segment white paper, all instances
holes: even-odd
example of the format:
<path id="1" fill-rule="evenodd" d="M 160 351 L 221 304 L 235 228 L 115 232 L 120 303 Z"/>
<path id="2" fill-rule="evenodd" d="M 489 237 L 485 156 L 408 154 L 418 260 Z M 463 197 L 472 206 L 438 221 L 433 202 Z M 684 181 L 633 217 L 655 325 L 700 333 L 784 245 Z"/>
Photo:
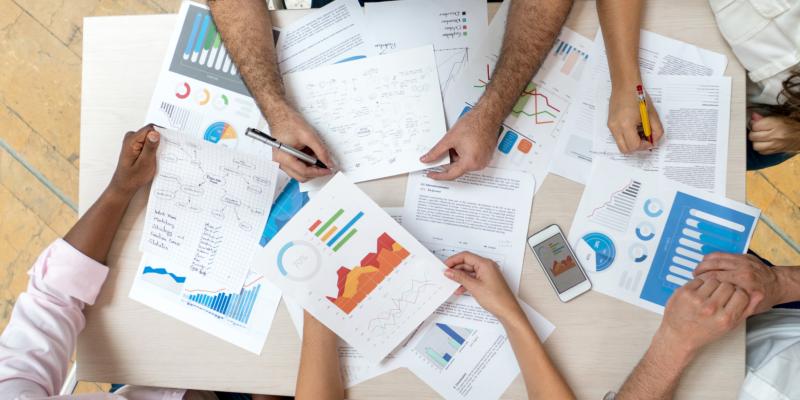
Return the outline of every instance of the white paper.
<path id="1" fill-rule="evenodd" d="M 591 169 L 592 149 L 596 117 L 602 120 L 607 120 L 607 114 L 596 116 L 597 103 L 593 91 L 596 82 L 607 82 L 610 86 L 610 75 L 602 32 L 598 29 L 591 52 L 590 71 L 584 75 L 580 83 L 581 91 L 575 102 L 575 106 L 570 108 L 567 118 L 568 123 L 564 127 L 556 151 L 556 155 L 551 166 L 552 172 L 577 182 L 585 184 Z M 648 31 L 642 30 L 640 36 L 639 62 L 642 75 L 664 75 L 723 76 L 727 63 L 727 56 Z"/>
<path id="2" fill-rule="evenodd" d="M 419 170 L 430 166 L 419 161 L 420 156 L 429 150 L 446 132 L 446 128 L 432 47 L 428 46 L 354 61 L 342 64 L 321 67 L 313 70 L 285 75 L 284 80 L 288 99 L 321 136 L 340 169 L 355 183 Z M 312 190 L 324 185 L 324 181 L 313 180 L 301 185 Z M 450 161 L 445 158 L 435 165 L 440 165 Z"/>
<path id="3" fill-rule="evenodd" d="M 272 203 L 276 182 L 277 164 L 264 158 L 241 153 L 172 131 L 160 129 L 161 139 L 157 153 L 158 161 L 156 174 L 150 192 L 140 250 L 170 260 L 172 265 L 185 266 L 191 275 L 202 276 L 231 291 L 241 289 L 248 273 L 251 259 L 256 249 Z"/>
<path id="4" fill-rule="evenodd" d="M 293 217 L 255 258 L 254 264 L 281 290 L 375 364 L 387 355 L 446 299 L 459 285 L 443 276 L 444 265 L 361 191 L 343 174 L 339 173 Z"/>
<path id="5" fill-rule="evenodd" d="M 254 154 L 271 159 L 271 148 L 244 135 L 247 127 L 256 127 L 263 130 L 268 130 L 266 123 L 226 50 L 212 20 L 207 5 L 187 1 L 182 3 L 177 19 L 178 23 L 173 33 L 147 112 L 146 121 L 213 143 L 217 143 L 242 152 Z"/>
<path id="6" fill-rule="evenodd" d="M 593 144 L 594 159 L 606 158 L 648 171 L 655 172 L 662 176 L 696 188 L 724 195 L 726 191 L 731 90 L 731 77 L 663 76 L 645 75 L 644 81 L 653 104 L 658 112 L 665 131 L 664 136 L 654 150 L 626 155 L 619 152 L 616 142 L 606 124 L 608 110 L 610 87 L 604 82 L 599 82 L 596 92 L 597 114 L 595 121 L 595 136 Z"/>
<path id="7" fill-rule="evenodd" d="M 510 287 L 516 293 L 520 283 L 528 226 L 536 181 L 525 172 L 488 167 L 484 170 L 468 173 L 452 181 L 438 181 L 430 179 L 422 172 L 409 175 L 402 218 L 404 227 L 435 255 L 443 260 L 462 251 L 469 251 L 495 261 L 500 267 Z"/>
<path id="8" fill-rule="evenodd" d="M 582 75 L 588 60 L 591 41 L 567 28 L 563 28 L 554 46 L 548 53 L 542 65 L 517 101 L 511 113 L 504 121 L 498 144 L 490 166 L 524 171 L 533 175 L 541 183 L 547 174 L 565 114 L 577 90 L 578 78 Z M 453 125 L 458 118 L 474 106 L 490 81 L 502 44 L 507 14 L 506 1 L 492 21 L 487 37 L 477 52 L 471 52 L 468 65 L 455 82 L 445 98 L 445 109 L 449 126 Z"/>
<path id="9" fill-rule="evenodd" d="M 649 172 L 604 159 L 595 159 L 590 178 L 572 223 L 569 240 L 592 282 L 593 289 L 654 312 L 663 313 L 664 306 L 674 290 L 692 279 L 692 272 L 704 255 L 714 251 L 722 251 L 741 254 L 746 251 L 760 213 L 758 209 L 660 177 L 657 173 Z"/>
<path id="10" fill-rule="evenodd" d="M 441 90 L 443 96 L 467 63 L 470 50 L 474 51 L 487 32 L 488 11 L 485 0 L 402 0 L 398 1 L 365 3 L 364 8 L 370 38 L 376 51 L 380 54 L 386 54 L 396 51 L 430 44 L 434 47 Z"/>
<path id="11" fill-rule="evenodd" d="M 418 377 L 447 399 L 488 400 L 499 398 L 519 374 L 519 366 L 513 350 L 504 330 L 497 320 L 482 322 L 436 313 L 396 355 Z M 540 340 L 545 341 L 554 330 L 554 326 L 524 302 L 518 300 Z"/>
<path id="12" fill-rule="evenodd" d="M 241 291 L 229 291 L 212 287 L 203 292 L 198 291 L 190 292 L 186 290 L 192 279 L 188 270 L 170 262 L 151 255 L 145 254 L 142 259 L 129 294 L 130 298 L 230 343 L 256 354 L 260 354 L 271 326 L 281 295 L 279 290 L 259 275 L 249 275 Z M 212 299 L 226 299 L 226 302 L 217 301 L 209 303 Z"/>
<path id="13" fill-rule="evenodd" d="M 279 70 L 284 74 L 316 68 L 320 66 L 352 60 L 374 55 L 375 53 L 367 42 L 364 31 L 366 27 L 363 12 L 357 0 L 337 0 L 303 17 L 281 30 L 276 46 L 277 59 Z"/>

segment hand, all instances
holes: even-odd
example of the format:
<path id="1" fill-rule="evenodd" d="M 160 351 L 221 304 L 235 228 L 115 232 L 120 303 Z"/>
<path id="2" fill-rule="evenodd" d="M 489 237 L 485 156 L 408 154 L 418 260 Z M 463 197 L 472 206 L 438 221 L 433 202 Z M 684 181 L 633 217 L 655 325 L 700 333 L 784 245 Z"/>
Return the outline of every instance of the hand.
<path id="1" fill-rule="evenodd" d="M 467 291 L 475 298 L 482 307 L 493 314 L 502 321 L 507 321 L 513 317 L 524 314 L 515 297 L 508 286 L 498 266 L 494 261 L 481 257 L 469 252 L 461 252 L 448 258 L 445 262 L 449 269 L 445 270 L 445 276 L 459 283 L 461 287 L 456 290 L 456 294 L 460 295 Z"/>
<path id="2" fill-rule="evenodd" d="M 785 295 L 781 283 L 780 275 L 781 267 L 771 268 L 763 263 L 760 259 L 752 255 L 721 253 L 713 253 L 705 256 L 703 260 L 694 271 L 694 276 L 703 279 L 712 279 L 733 284 L 747 292 L 750 300 L 747 310 L 748 314 L 760 313 L 769 309 L 774 305 L 782 303 Z"/>
<path id="3" fill-rule="evenodd" d="M 277 113 L 279 117 L 273 118 L 269 121 L 271 135 L 280 141 L 297 149 L 312 153 L 329 168 L 325 169 L 309 165 L 293 156 L 273 148 L 273 160 L 278 163 L 286 173 L 300 182 L 304 182 L 311 179 L 331 174 L 335 165 L 326 147 L 317 133 L 303 118 L 299 113 L 287 105 L 283 112 Z"/>
<path id="4" fill-rule="evenodd" d="M 647 140 L 640 137 L 638 127 L 642 124 L 635 84 L 629 90 L 613 89 L 609 103 L 609 113 L 607 125 L 613 136 L 621 153 L 628 154 L 638 151 L 651 149 L 653 147 Z M 647 100 L 648 113 L 653 141 L 655 144 L 662 138 L 664 131 L 657 112 L 648 95 Z"/>
<path id="5" fill-rule="evenodd" d="M 703 347 L 719 338 L 737 326 L 748 316 L 746 309 L 748 305 L 749 298 L 745 291 L 727 282 L 720 283 L 717 279 L 704 279 L 696 278 L 675 291 L 667 303 L 662 321 L 655 337 L 657 341 L 676 352 L 676 356 L 684 355 L 690 358 Z"/>
<path id="6" fill-rule="evenodd" d="M 113 191 L 130 197 L 141 187 L 152 181 L 156 170 L 156 152 L 160 139 L 160 135 L 150 123 L 135 132 L 131 131 L 127 132 L 124 138 L 117 166 L 108 188 Z"/>
<path id="7" fill-rule="evenodd" d="M 428 172 L 428 177 L 437 180 L 453 180 L 468 172 L 480 170 L 486 167 L 491 160 L 497 143 L 500 124 L 494 124 L 482 117 L 479 110 L 473 109 L 462 116 L 437 144 L 427 153 L 419 159 L 424 163 L 430 163 L 442 158 L 450 153 L 452 157 L 452 163 L 444 167 L 442 172 Z"/>
<path id="8" fill-rule="evenodd" d="M 759 153 L 765 155 L 787 152 L 795 152 L 800 151 L 800 122 L 794 120 L 788 117 L 782 116 L 764 117 L 757 113 L 753 113 L 751 119 L 751 130 L 748 137 L 753 144 L 753 149 Z"/>

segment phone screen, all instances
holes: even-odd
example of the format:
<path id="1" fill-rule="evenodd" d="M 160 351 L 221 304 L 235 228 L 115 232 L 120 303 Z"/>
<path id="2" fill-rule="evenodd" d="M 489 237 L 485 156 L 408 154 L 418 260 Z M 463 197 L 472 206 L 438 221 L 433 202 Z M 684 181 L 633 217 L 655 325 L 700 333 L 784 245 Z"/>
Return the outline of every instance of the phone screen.
<path id="1" fill-rule="evenodd" d="M 559 293 L 563 293 L 586 279 L 583 273 L 577 263 L 576 259 L 562 235 L 558 233 L 532 247 L 542 265 Z"/>

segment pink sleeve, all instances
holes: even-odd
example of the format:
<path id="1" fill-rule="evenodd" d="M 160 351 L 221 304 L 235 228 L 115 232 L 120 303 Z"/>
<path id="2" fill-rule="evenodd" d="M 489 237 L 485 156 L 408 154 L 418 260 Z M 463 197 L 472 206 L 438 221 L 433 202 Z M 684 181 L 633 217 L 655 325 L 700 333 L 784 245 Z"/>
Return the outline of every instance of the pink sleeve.
<path id="1" fill-rule="evenodd" d="M 10 321 L 0 337 L 0 392 L 12 398 L 27 396 L 34 397 L 57 395 L 66 376 L 70 359 L 74 351 L 77 336 L 84 329 L 85 321 L 82 311 L 84 304 L 93 304 L 107 275 L 108 268 L 83 254 L 60 238 L 50 245 L 39 257 L 29 272 L 30 280 L 26 291 L 20 295 L 15 304 Z"/>

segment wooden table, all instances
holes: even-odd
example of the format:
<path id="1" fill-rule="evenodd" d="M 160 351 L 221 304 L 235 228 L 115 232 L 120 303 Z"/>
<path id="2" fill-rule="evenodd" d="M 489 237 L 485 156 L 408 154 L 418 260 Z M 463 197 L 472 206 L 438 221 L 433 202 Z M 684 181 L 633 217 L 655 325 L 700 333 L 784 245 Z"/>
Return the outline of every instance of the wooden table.
<path id="1" fill-rule="evenodd" d="M 145 209 L 146 194 L 140 192 L 132 202 L 113 245 L 109 259 L 111 271 L 97 303 L 86 310 L 88 324 L 78 343 L 78 379 L 158 386 L 292 395 L 299 358 L 299 339 L 284 307 L 280 307 L 262 354 L 258 357 L 127 298 L 141 254 L 138 249 Z M 80 209 L 82 214 L 99 195 L 113 173 L 123 133 L 143 126 L 145 114 L 176 19 L 174 15 L 87 18 L 84 23 L 83 78 L 81 133 Z M 579 397 L 600 399 L 607 390 L 618 388 L 645 351 L 660 320 L 660 316 L 598 293 L 589 293 L 567 304 L 561 304 L 553 293 L 530 251 L 526 252 L 520 295 L 558 327 L 545 346 Z M 726 75 L 733 77 L 727 191 L 729 198 L 744 201 L 745 143 L 745 106 L 744 71 L 720 35 L 707 2 L 694 0 L 649 0 L 644 21 L 644 28 L 727 55 L 729 59 Z M 687 372 L 678 392 L 678 398 L 734 399 L 744 375 L 744 331 L 743 327 L 706 349 Z M 530 234 L 553 222 L 568 230 L 582 191 L 581 185 L 550 174 L 536 196 L 529 229 Z M 349 398 L 437 398 L 436 393 L 403 368 L 360 385 L 349 391 Z M 382 206 L 402 206 L 406 177 L 395 177 L 360 185 Z M 594 1 L 576 1 L 566 25 L 591 39 L 599 26 Z M 281 11 L 272 13 L 277 26 L 303 16 L 303 11 Z M 525 397 L 524 384 L 519 377 L 504 396 L 518 400 Z M 492 15 L 498 5 L 489 6 Z"/>

